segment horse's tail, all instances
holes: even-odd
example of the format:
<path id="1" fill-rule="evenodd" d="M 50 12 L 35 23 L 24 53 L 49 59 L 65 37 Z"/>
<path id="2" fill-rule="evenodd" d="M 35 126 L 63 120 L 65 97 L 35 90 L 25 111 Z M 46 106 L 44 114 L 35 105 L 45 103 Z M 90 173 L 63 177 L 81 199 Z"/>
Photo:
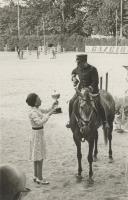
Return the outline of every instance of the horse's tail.
<path id="1" fill-rule="evenodd" d="M 104 129 L 106 128 L 103 128 L 104 136 L 104 141 L 107 146 L 108 141 L 109 133 L 110 135 L 111 131 L 113 125 L 110 124 L 113 123 L 115 114 L 115 102 L 113 98 L 110 93 L 109 93 L 104 90 L 100 90 L 101 103 L 105 111 L 106 117 L 108 121 L 110 128 Z"/>
<path id="2" fill-rule="evenodd" d="M 106 146 L 108 142 L 108 130 L 109 132 L 108 127 L 107 129 L 103 129 L 104 137 L 104 142 Z"/>

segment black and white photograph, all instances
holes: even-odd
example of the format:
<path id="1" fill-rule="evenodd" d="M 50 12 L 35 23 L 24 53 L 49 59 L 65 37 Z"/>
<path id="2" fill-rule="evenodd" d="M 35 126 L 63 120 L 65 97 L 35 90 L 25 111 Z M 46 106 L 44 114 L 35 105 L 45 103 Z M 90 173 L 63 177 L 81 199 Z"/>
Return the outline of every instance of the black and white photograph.
<path id="1" fill-rule="evenodd" d="M 0 200 L 128 200 L 128 0 L 0 0 Z"/>

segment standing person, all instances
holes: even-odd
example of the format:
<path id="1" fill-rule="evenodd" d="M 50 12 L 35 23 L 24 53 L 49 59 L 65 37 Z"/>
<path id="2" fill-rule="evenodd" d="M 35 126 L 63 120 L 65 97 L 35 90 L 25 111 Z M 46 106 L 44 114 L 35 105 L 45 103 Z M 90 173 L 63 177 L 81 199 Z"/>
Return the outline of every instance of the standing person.
<path id="1" fill-rule="evenodd" d="M 20 59 L 20 49 L 18 45 L 17 46 L 16 50 L 17 49 L 18 58 Z"/>
<path id="2" fill-rule="evenodd" d="M 76 62 L 77 60 L 77 66 L 72 72 L 72 80 L 75 88 L 79 83 L 78 89 L 80 90 L 85 87 L 88 87 L 90 90 L 91 95 L 93 99 L 98 112 L 100 115 L 104 129 L 109 128 L 109 124 L 108 124 L 105 112 L 100 100 L 100 96 L 98 84 L 99 84 L 99 78 L 97 69 L 93 66 L 87 63 L 87 55 L 85 54 L 79 54 L 81 55 L 77 55 Z M 77 95 L 76 93 L 70 101 L 69 104 L 69 121 L 71 116 L 72 113 L 73 105 L 76 99 L 77 99 Z M 68 128 L 70 128 L 70 120 L 69 123 L 65 126 Z M 79 81 L 77 78 L 78 75 Z"/>
<path id="3" fill-rule="evenodd" d="M 46 178 L 43 178 L 42 173 L 43 161 L 46 157 L 46 145 L 44 133 L 44 126 L 54 111 L 54 103 L 53 105 L 50 109 L 44 110 L 39 108 L 41 105 L 41 101 L 40 97 L 36 94 L 34 93 L 30 93 L 27 97 L 26 102 L 31 108 L 29 113 L 29 117 L 32 128 L 32 134 L 30 140 L 30 161 L 31 159 L 34 163 L 34 174 L 33 181 L 38 183 L 39 184 L 43 184 L 45 185 L 50 183 L 46 180 Z"/>
<path id="4" fill-rule="evenodd" d="M 37 47 L 37 59 L 39 59 L 40 53 L 39 47 Z"/>
<path id="5" fill-rule="evenodd" d="M 52 51 L 52 55 L 53 57 L 51 58 L 55 59 L 56 57 L 56 49 L 54 45 L 51 50 Z"/>
<path id="6" fill-rule="evenodd" d="M 54 59 L 56 58 L 56 49 L 54 45 L 55 44 L 50 44 L 50 50 L 51 58 Z"/>

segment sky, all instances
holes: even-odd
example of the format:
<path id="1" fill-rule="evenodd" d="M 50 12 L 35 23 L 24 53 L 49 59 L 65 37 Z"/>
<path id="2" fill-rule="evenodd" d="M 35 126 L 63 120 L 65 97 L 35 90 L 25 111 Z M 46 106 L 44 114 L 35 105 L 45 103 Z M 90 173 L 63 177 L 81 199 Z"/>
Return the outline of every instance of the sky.
<path id="1" fill-rule="evenodd" d="M 1 7 L 5 5 L 7 5 L 7 4 L 6 0 L 0 0 L 0 5 Z"/>
<path id="2" fill-rule="evenodd" d="M 8 5 L 9 0 L 0 0 L 0 7 L 2 7 L 6 5 Z M 19 1 L 17 0 L 13 0 L 15 3 Z M 20 3 L 22 0 L 19 0 Z"/>

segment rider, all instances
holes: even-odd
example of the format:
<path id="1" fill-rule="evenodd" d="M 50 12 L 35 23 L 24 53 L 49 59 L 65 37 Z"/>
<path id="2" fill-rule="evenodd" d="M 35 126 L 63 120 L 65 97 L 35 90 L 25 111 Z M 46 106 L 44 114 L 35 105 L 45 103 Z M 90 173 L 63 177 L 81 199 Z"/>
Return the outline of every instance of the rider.
<path id="1" fill-rule="evenodd" d="M 105 113 L 105 111 L 102 105 L 101 104 L 99 90 L 98 86 L 99 82 L 99 78 L 97 69 L 93 66 L 87 63 L 87 55 L 85 54 L 80 54 L 76 56 L 77 66 L 72 72 L 72 79 L 74 87 L 76 87 L 78 84 L 79 83 L 78 89 L 80 90 L 85 87 L 88 87 L 90 90 L 91 95 L 93 99 L 97 110 L 100 114 L 100 115 L 102 122 L 104 128 L 109 128 L 109 127 Z M 76 93 L 70 101 L 69 104 L 69 120 L 70 118 L 72 113 L 73 105 L 75 101 L 76 100 L 78 95 Z M 70 122 L 65 126 L 68 128 L 70 128 Z M 79 80 L 78 80 L 76 76 L 78 76 Z"/>

